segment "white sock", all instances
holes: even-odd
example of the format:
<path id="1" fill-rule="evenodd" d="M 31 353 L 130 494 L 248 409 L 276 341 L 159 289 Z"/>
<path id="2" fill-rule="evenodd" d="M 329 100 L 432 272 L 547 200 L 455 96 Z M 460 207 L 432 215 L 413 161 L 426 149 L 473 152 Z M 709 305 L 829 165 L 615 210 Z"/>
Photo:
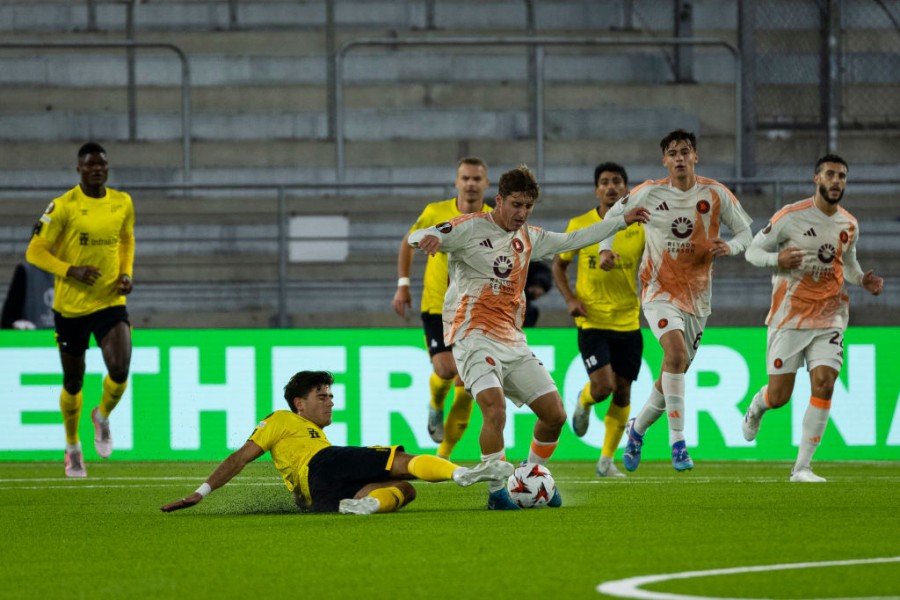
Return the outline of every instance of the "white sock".
<path id="1" fill-rule="evenodd" d="M 481 454 L 481 458 L 482 462 L 488 462 L 494 460 L 505 460 L 505 449 L 498 452 L 490 454 Z M 506 480 L 490 480 L 488 483 L 489 492 L 494 492 L 504 488 L 506 484 Z"/>
<path id="2" fill-rule="evenodd" d="M 661 376 L 661 385 L 665 400 L 665 406 L 667 414 L 669 426 L 669 441 L 670 445 L 684 440 L 684 414 L 685 410 L 684 393 L 684 374 L 669 373 L 664 371 Z"/>
<path id="3" fill-rule="evenodd" d="M 793 471 L 810 467 L 811 460 L 820 442 L 829 418 L 831 400 L 826 400 L 815 398 L 811 398 L 804 415 L 802 426 L 802 434 L 797 459 Z"/>
<path id="4" fill-rule="evenodd" d="M 753 398 L 750 406 L 751 414 L 755 417 L 762 417 L 763 414 L 770 409 L 765 400 L 765 398 L 767 391 L 767 384 L 759 390 Z"/>
<path id="5" fill-rule="evenodd" d="M 66 448 L 65 448 L 67 452 L 81 451 L 81 447 L 82 447 L 80 442 L 75 442 L 77 443 L 73 444 L 66 443 Z"/>
<path id="6" fill-rule="evenodd" d="M 651 387 L 651 392 L 647 402 L 641 410 L 635 420 L 634 427 L 634 431 L 642 436 L 650 426 L 658 420 L 665 410 L 665 398 L 663 394 L 658 391 L 654 383 Z"/>

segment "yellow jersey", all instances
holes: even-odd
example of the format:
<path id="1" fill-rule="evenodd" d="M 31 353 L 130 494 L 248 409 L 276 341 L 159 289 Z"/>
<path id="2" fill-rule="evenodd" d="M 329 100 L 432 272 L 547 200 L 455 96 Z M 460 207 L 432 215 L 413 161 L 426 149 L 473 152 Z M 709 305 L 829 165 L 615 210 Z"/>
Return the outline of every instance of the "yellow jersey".
<path id="1" fill-rule="evenodd" d="M 79 185 L 51 202 L 35 226 L 34 233 L 26 253 L 27 260 L 36 266 L 55 275 L 54 298 L 53 309 L 65 317 L 77 317 L 93 313 L 105 308 L 126 304 L 126 298 L 116 289 L 121 274 L 132 275 L 134 256 L 134 211 L 131 197 L 126 193 L 107 188 L 103 198 L 94 198 L 86 196 Z M 91 286 L 65 276 L 70 266 L 93 266 L 99 269 L 101 276 Z"/>
<path id="2" fill-rule="evenodd" d="M 320 427 L 296 413 L 286 410 L 280 410 L 272 413 L 260 422 L 249 439 L 266 451 L 270 452 L 275 466 L 280 473 L 288 489 L 293 492 L 296 490 L 309 506 L 310 494 L 308 483 L 308 465 L 314 455 L 331 444 Z"/>
<path id="3" fill-rule="evenodd" d="M 610 271 L 603 271 L 599 265 L 599 243 L 574 251 L 559 254 L 561 259 L 570 262 L 578 258 L 575 295 L 586 307 L 587 317 L 575 317 L 576 326 L 585 329 L 604 329 L 618 331 L 631 331 L 639 329 L 639 316 L 640 304 L 636 289 L 637 272 L 645 245 L 645 232 L 640 223 L 634 223 L 614 235 L 612 250 L 620 256 L 616 266 Z M 570 220 L 566 232 L 582 229 L 603 220 L 595 208 Z"/>
<path id="4" fill-rule="evenodd" d="M 445 295 L 449 284 L 448 263 L 447 253 L 440 252 L 428 258 L 425 269 L 421 305 L 421 313 L 441 315 Z M 462 214 L 457 207 L 457 198 L 428 204 L 410 229 L 409 233 L 446 222 Z M 480 212 L 491 212 L 493 208 L 484 203 Z"/>

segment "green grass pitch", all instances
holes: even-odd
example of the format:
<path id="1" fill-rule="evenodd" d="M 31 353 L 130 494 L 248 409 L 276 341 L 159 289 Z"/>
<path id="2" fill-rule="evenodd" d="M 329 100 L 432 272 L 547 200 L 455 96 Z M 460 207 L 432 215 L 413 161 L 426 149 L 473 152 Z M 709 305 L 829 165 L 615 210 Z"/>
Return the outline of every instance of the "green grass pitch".
<path id="1" fill-rule="evenodd" d="M 693 472 L 676 474 L 668 464 L 648 462 L 624 481 L 598 480 L 590 462 L 550 462 L 564 501 L 563 508 L 500 513 L 486 511 L 486 487 L 459 488 L 451 483 L 415 483 L 419 498 L 396 514 L 360 516 L 298 514 L 271 463 L 255 462 L 229 484 L 192 509 L 165 515 L 158 506 L 193 492 L 216 463 L 91 462 L 87 480 L 65 480 L 61 460 L 56 463 L 0 463 L 0 598 L 30 599 L 217 598 L 496 598 L 611 598 L 596 589 L 602 583 L 632 577 L 766 565 L 886 558 L 895 560 L 825 567 L 704 575 L 645 584 L 642 591 L 675 598 L 900 598 L 900 463 L 817 463 L 816 472 L 830 480 L 824 484 L 788 484 L 789 464 L 770 462 L 699 462 Z"/>

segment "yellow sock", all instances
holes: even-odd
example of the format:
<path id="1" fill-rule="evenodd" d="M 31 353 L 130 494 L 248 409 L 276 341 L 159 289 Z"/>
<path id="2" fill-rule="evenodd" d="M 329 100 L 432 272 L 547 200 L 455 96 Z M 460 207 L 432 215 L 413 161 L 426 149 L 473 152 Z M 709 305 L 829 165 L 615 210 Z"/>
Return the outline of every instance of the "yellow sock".
<path id="1" fill-rule="evenodd" d="M 397 511 L 403 504 L 405 497 L 399 488 L 395 487 L 386 487 L 382 488 L 377 488 L 369 492 L 368 496 L 378 499 L 380 506 L 377 512 L 381 513 L 385 513 Z"/>
<path id="2" fill-rule="evenodd" d="M 436 373 L 432 373 L 430 379 L 430 387 L 431 397 L 430 402 L 431 408 L 438 410 L 442 410 L 444 406 L 444 401 L 456 378 L 446 379 L 440 378 Z"/>
<path id="3" fill-rule="evenodd" d="M 583 408 L 589 408 L 596 403 L 590 393 L 590 381 L 584 387 L 579 398 L 579 402 Z"/>
<path id="4" fill-rule="evenodd" d="M 610 402 L 604 421 L 606 432 L 602 449 L 601 456 L 612 458 L 622 438 L 630 413 L 630 405 L 622 407 Z"/>
<path id="5" fill-rule="evenodd" d="M 463 386 L 455 386 L 455 396 L 451 407 L 446 417 L 445 428 L 445 436 L 443 441 L 439 446 L 437 453 L 440 457 L 449 457 L 464 433 L 469 423 L 473 407 L 473 399 Z"/>
<path id="6" fill-rule="evenodd" d="M 63 388 L 60 397 L 60 406 L 63 417 L 66 440 L 67 444 L 75 444 L 79 441 L 78 430 L 82 405 L 82 392 L 80 391 L 74 395 L 70 394 Z"/>
<path id="7" fill-rule="evenodd" d="M 433 482 L 446 481 L 452 479 L 453 472 L 458 466 L 444 459 L 435 456 L 425 455 L 419 455 L 411 459 L 407 468 L 410 474 L 419 479 L 425 481 Z"/>
<path id="8" fill-rule="evenodd" d="M 104 379 L 102 387 L 103 389 L 99 410 L 100 414 L 105 417 L 109 417 L 110 414 L 119 402 L 127 387 L 127 381 L 122 383 L 116 383 L 107 375 Z"/>

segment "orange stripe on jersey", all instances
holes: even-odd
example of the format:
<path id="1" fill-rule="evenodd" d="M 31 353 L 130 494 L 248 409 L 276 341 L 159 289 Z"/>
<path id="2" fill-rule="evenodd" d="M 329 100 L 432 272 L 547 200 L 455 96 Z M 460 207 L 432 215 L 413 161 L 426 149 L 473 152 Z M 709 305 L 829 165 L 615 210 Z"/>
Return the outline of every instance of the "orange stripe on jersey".
<path id="1" fill-rule="evenodd" d="M 464 222 L 476 218 L 481 219 L 490 218 L 491 222 L 493 219 L 489 217 L 490 213 L 486 212 L 476 212 L 472 213 L 463 214 L 459 216 L 453 218 L 450 222 L 456 224 Z"/>
<path id="2" fill-rule="evenodd" d="M 653 185 L 666 185 L 670 183 L 669 177 L 657 180 L 648 180 L 638 185 L 629 192 L 629 196 L 634 194 L 645 187 Z"/>
<path id="3" fill-rule="evenodd" d="M 824 410 L 829 410 L 831 406 L 831 399 L 824 399 L 813 396 L 810 396 L 810 403 L 813 407 L 818 408 Z"/>
<path id="4" fill-rule="evenodd" d="M 722 188 L 725 192 L 727 196 L 731 201 L 735 205 L 739 203 L 737 199 L 734 195 L 728 188 L 718 181 L 710 178 L 697 175 L 696 180 L 698 184 L 708 186 L 716 186 Z"/>
<path id="5" fill-rule="evenodd" d="M 814 198 L 808 198 L 808 199 L 800 201 L 784 207 L 775 213 L 770 220 L 773 224 L 785 216 L 794 212 L 806 210 L 814 206 Z"/>

